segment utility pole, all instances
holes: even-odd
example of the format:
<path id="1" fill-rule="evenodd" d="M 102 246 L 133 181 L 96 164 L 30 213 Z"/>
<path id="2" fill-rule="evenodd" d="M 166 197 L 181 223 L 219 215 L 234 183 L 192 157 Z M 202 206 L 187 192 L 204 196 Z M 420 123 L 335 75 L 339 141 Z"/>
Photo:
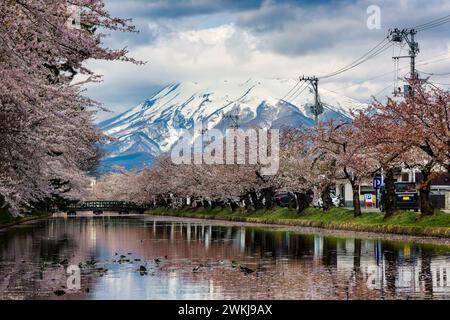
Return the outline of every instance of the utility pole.
<path id="1" fill-rule="evenodd" d="M 309 82 L 309 83 L 312 87 L 314 91 L 315 97 L 315 102 L 313 106 L 312 105 L 310 109 L 314 116 L 315 122 L 316 127 L 318 123 L 318 119 L 319 115 L 323 113 L 323 107 L 321 103 L 320 102 L 318 90 L 318 78 L 314 76 L 309 76 L 307 77 L 303 76 L 299 79 L 300 81 Z"/>
<path id="2" fill-rule="evenodd" d="M 395 59 L 408 58 L 410 59 L 410 81 L 418 80 L 418 74 L 415 67 L 416 57 L 419 51 L 419 47 L 418 42 L 415 41 L 415 35 L 417 34 L 417 30 L 413 29 L 401 29 L 396 28 L 390 31 L 389 36 L 392 42 L 396 42 L 401 43 L 404 41 L 408 44 L 409 48 L 409 55 L 405 56 L 401 56 L 393 57 Z M 404 85 L 404 95 L 412 95 L 414 94 L 410 85 Z M 400 93 L 395 87 L 394 94 L 396 95 Z"/>

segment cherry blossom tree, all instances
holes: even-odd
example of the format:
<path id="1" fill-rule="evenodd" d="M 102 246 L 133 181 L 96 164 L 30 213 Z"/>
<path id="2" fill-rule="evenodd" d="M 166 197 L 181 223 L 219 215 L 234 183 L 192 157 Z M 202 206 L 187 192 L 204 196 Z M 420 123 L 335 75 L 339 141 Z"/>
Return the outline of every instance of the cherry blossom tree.
<path id="1" fill-rule="evenodd" d="M 106 200 L 127 201 L 139 203 L 139 199 L 141 192 L 141 186 L 136 183 L 141 175 L 141 174 L 135 171 L 128 171 L 122 170 L 118 172 L 111 172 L 100 177 L 97 181 L 89 197 L 94 200 Z"/>
<path id="2" fill-rule="evenodd" d="M 421 211 L 423 215 L 429 215 L 433 213 L 433 209 L 430 200 L 431 182 L 434 177 L 444 171 L 450 172 L 450 92 L 422 82 L 415 81 L 410 83 L 414 94 L 406 96 L 403 100 L 399 101 L 388 99 L 387 103 L 374 102 L 372 107 L 373 115 L 371 121 L 380 126 L 379 133 L 371 132 L 381 143 L 379 144 L 387 156 L 403 155 L 403 163 L 412 168 L 419 168 L 422 178 L 419 184 L 419 189 L 421 205 Z"/>
<path id="3" fill-rule="evenodd" d="M 319 173 L 319 168 L 323 169 L 324 161 L 319 163 L 317 158 L 313 151 L 313 145 L 308 133 L 303 130 L 294 128 L 284 129 L 281 141 L 280 168 L 278 175 L 279 182 L 281 190 L 293 192 L 295 194 L 297 210 L 301 212 L 309 206 L 311 201 L 311 194 L 315 189 L 318 193 L 322 193 L 323 187 L 329 184 L 328 176 L 322 169 Z"/>
<path id="4" fill-rule="evenodd" d="M 16 215 L 20 213 L 20 208 L 44 199 L 63 194 L 70 198 L 82 198 L 87 183 L 86 172 L 94 166 L 99 158 L 97 143 L 104 139 L 103 135 L 94 125 L 93 118 L 96 110 L 100 107 L 98 103 L 82 95 L 82 85 L 88 82 L 98 81 L 98 77 L 84 66 L 83 62 L 89 59 L 121 60 L 139 63 L 127 57 L 125 49 L 116 50 L 102 47 L 101 42 L 106 35 L 96 30 L 108 30 L 135 31 L 128 21 L 113 17 L 108 13 L 102 0 L 71 0 L 69 4 L 79 9 L 80 27 L 74 27 L 67 23 L 72 13 L 68 8 L 68 2 L 61 0 L 12 0 L 0 2 L 0 141 L 0 205 L 8 206 L 10 212 Z M 79 83 L 72 83 L 76 74 L 82 75 L 87 79 Z"/>
<path id="5" fill-rule="evenodd" d="M 398 128 L 380 118 L 374 106 L 370 106 L 369 108 L 353 113 L 353 119 L 352 124 L 354 128 L 354 137 L 357 143 L 359 143 L 367 156 L 374 161 L 374 167 L 367 167 L 367 176 L 383 175 L 384 187 L 386 192 L 381 204 L 385 213 L 385 219 L 394 214 L 396 207 L 395 200 L 394 170 L 403 166 L 412 157 L 411 146 L 403 144 L 396 139 L 396 133 L 392 130 L 398 130 Z M 376 107 L 377 102 L 374 102 Z"/>
<path id="6" fill-rule="evenodd" d="M 369 177 L 368 172 L 372 171 L 376 164 L 373 158 L 367 153 L 367 149 L 365 145 L 359 141 L 356 131 L 351 122 L 337 121 L 332 121 L 321 123 L 314 129 L 311 132 L 315 147 L 315 153 L 318 153 L 323 159 L 327 159 L 336 172 L 336 179 L 346 179 L 351 185 L 352 189 L 354 213 L 355 217 L 361 215 L 361 210 L 359 194 L 359 185 Z"/>

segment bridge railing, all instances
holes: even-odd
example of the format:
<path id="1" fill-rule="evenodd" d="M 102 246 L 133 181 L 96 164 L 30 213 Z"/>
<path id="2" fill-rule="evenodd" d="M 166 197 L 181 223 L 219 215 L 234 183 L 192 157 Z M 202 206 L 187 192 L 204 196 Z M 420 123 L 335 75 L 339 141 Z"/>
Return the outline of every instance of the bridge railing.
<path id="1" fill-rule="evenodd" d="M 116 209 L 139 210 L 151 208 L 149 204 L 138 204 L 130 202 L 122 201 L 87 201 L 74 204 L 70 205 L 67 209 L 76 210 L 88 210 L 93 209 L 91 210 L 100 209 Z"/>

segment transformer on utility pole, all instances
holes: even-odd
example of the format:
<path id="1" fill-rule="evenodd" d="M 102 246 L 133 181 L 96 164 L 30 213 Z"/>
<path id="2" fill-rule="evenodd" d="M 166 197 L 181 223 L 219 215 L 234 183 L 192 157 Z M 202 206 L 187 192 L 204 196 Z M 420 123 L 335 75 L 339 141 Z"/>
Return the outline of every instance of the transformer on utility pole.
<path id="1" fill-rule="evenodd" d="M 402 58 L 410 58 L 410 80 L 413 81 L 418 79 L 418 75 L 415 66 L 415 61 L 417 54 L 419 51 L 419 47 L 418 42 L 415 41 L 415 35 L 417 34 L 417 30 L 413 29 L 400 29 L 396 28 L 389 31 L 389 36 L 391 41 L 401 43 L 404 41 L 408 44 L 409 48 L 409 55 L 405 56 L 397 56 L 392 58 L 398 60 Z M 408 84 L 404 84 L 404 95 L 413 94 L 412 87 Z M 394 90 L 394 96 L 402 93 L 396 88 Z"/>
<path id="2" fill-rule="evenodd" d="M 315 97 L 315 102 L 313 106 L 311 106 L 311 111 L 314 116 L 316 126 L 318 123 L 318 116 L 323 113 L 323 107 L 320 101 L 318 90 L 318 78 L 314 76 L 309 76 L 307 77 L 303 76 L 298 80 L 308 82 L 312 87 L 314 91 Z"/>

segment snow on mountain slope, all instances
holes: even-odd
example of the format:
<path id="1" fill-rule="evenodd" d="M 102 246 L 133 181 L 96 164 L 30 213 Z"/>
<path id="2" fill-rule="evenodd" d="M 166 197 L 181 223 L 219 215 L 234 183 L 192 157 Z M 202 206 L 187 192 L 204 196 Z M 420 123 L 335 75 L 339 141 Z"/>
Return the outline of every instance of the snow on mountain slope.
<path id="1" fill-rule="evenodd" d="M 285 101 L 280 99 L 296 84 L 296 80 L 274 79 L 248 79 L 247 81 L 235 82 L 224 80 L 213 83 L 188 82 L 169 85 L 139 105 L 113 118 L 100 123 L 99 127 L 108 135 L 116 139 L 105 147 L 107 153 L 103 170 L 108 170 L 112 165 L 117 164 L 128 168 L 138 168 L 151 162 L 154 157 L 162 152 L 167 152 L 180 139 L 181 129 L 190 129 L 195 122 L 202 121 L 205 128 L 212 128 L 225 129 L 231 127 L 237 119 L 240 128 L 256 127 L 264 127 L 281 128 L 287 126 L 299 127 L 313 125 L 313 117 L 309 108 L 314 104 L 314 96 L 312 90 L 308 88 L 293 100 Z M 325 109 L 320 119 L 327 119 L 341 117 L 348 118 L 350 109 L 355 109 L 366 107 L 359 102 L 331 92 L 323 90 L 319 92 Z"/>

